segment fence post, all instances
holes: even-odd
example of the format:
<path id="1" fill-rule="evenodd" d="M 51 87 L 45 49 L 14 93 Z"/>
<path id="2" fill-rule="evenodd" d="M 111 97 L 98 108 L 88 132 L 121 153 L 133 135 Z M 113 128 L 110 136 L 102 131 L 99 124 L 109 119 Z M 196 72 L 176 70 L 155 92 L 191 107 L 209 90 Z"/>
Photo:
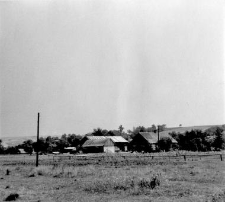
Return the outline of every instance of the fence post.
<path id="1" fill-rule="evenodd" d="M 220 154 L 220 158 L 222 162 L 223 161 L 222 154 Z"/>
<path id="2" fill-rule="evenodd" d="M 184 155 L 184 159 L 186 162 L 186 155 Z"/>

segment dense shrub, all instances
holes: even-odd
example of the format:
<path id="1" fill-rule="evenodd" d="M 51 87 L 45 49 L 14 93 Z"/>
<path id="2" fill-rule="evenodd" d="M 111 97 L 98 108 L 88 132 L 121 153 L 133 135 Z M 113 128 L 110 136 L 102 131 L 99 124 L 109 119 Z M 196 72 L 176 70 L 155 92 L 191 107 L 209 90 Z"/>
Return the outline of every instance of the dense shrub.
<path id="1" fill-rule="evenodd" d="M 172 145 L 172 140 L 171 139 L 167 137 L 164 137 L 160 139 L 159 142 L 159 148 L 160 150 L 169 151 L 171 149 Z"/>
<path id="2" fill-rule="evenodd" d="M 183 134 L 172 132 L 170 135 L 176 140 L 177 140 L 179 147 L 180 150 L 197 151 L 205 151 L 218 150 L 225 149 L 225 140 L 223 136 L 223 128 L 221 127 L 212 127 L 210 128 L 204 132 L 197 130 L 187 131 Z"/>
<path id="3" fill-rule="evenodd" d="M 14 201 L 18 199 L 19 198 L 19 194 L 15 193 L 11 193 L 10 195 L 6 197 L 4 201 Z"/>
<path id="4" fill-rule="evenodd" d="M 108 178 L 102 179 L 96 179 L 86 185 L 84 189 L 85 191 L 93 193 L 111 193 L 116 192 L 127 191 L 131 193 L 132 194 L 139 193 L 143 193 L 150 190 L 154 189 L 161 184 L 161 176 L 158 174 L 149 178 L 149 177 L 144 178 L 136 177 L 126 177 L 122 176 L 117 178 L 109 176 Z"/>

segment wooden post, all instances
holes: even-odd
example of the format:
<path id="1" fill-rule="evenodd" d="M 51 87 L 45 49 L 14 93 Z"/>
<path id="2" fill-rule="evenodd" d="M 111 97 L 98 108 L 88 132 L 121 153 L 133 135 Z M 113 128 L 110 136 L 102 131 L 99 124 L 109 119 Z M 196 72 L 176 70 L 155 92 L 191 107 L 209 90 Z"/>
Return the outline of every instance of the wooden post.
<path id="1" fill-rule="evenodd" d="M 221 161 L 223 161 L 222 154 L 220 154 Z"/>
<path id="2" fill-rule="evenodd" d="M 186 155 L 184 155 L 184 159 L 186 162 Z"/>
<path id="3" fill-rule="evenodd" d="M 159 124 L 158 127 L 158 153 L 160 151 L 159 144 Z"/>
<path id="4" fill-rule="evenodd" d="M 38 113 L 37 127 L 37 138 L 36 151 L 36 167 L 38 167 L 39 161 L 38 162 L 39 158 L 38 160 L 39 155 L 38 157 L 39 151 L 38 152 L 39 148 L 39 118 L 40 114 Z"/>

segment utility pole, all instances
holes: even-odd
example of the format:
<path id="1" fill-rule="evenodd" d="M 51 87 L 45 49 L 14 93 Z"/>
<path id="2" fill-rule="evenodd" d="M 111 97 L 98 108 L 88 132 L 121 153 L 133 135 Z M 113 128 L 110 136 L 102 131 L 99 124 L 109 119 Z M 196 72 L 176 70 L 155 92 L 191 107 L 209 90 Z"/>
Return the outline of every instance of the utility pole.
<path id="1" fill-rule="evenodd" d="M 38 157 L 39 143 L 39 119 L 40 115 L 38 112 L 37 126 L 37 137 L 36 150 L 36 167 L 38 167 Z"/>
<path id="2" fill-rule="evenodd" d="M 158 133 L 158 152 L 160 150 L 159 147 L 159 124 L 158 126 L 158 131 L 157 129 Z"/>

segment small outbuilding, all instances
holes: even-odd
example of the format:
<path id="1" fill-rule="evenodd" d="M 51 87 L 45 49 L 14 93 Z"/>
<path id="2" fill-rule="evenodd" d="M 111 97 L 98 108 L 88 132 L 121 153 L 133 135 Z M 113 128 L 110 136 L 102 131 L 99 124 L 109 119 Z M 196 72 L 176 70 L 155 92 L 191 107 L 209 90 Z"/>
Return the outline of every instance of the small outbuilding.
<path id="1" fill-rule="evenodd" d="M 25 149 L 18 149 L 20 155 L 21 154 L 28 154 L 23 150 Z"/>
<path id="2" fill-rule="evenodd" d="M 63 153 L 76 153 L 76 147 L 65 147 L 63 151 Z"/>

